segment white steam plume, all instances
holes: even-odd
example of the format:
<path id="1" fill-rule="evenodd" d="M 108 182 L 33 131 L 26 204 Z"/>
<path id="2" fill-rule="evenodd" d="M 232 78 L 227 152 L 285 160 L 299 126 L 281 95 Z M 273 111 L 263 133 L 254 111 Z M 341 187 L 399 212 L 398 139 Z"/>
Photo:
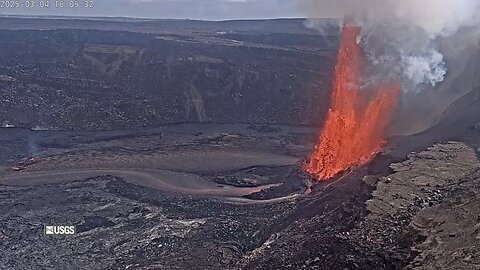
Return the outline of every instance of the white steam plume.
<path id="1" fill-rule="evenodd" d="M 442 54 L 438 51 L 434 49 L 430 49 L 421 56 L 402 56 L 402 68 L 405 76 L 415 84 L 420 84 L 425 82 L 429 82 L 433 87 L 438 82 L 443 81 L 446 74 L 446 69 L 444 60 Z"/>
<path id="2" fill-rule="evenodd" d="M 447 70 L 443 54 L 438 45 L 440 40 L 450 37 L 462 29 L 471 29 L 471 40 L 458 45 L 466 47 L 470 41 L 477 42 L 477 28 L 480 24 L 480 0 L 297 0 L 302 10 L 311 18 L 345 18 L 361 25 L 363 30 L 362 37 L 362 44 L 370 61 L 378 72 L 396 73 L 388 75 L 400 77 L 405 84 L 404 90 L 417 89 L 421 86 L 434 85 L 444 80 Z"/>

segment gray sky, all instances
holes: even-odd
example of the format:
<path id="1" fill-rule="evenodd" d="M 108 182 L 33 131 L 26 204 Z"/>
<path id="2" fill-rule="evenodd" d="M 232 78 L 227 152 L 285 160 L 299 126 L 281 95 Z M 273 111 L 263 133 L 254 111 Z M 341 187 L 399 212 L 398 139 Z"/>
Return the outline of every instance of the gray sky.
<path id="1" fill-rule="evenodd" d="M 0 14 L 50 15 L 98 16 L 115 16 L 130 17 L 153 18 L 179 18 L 215 20 L 234 19 L 261 18 L 302 17 L 298 11 L 294 0 L 93 0 L 94 8 L 59 8 L 55 7 L 56 0 L 30 0 L 38 2 L 43 1 L 49 1 L 50 8 L 42 8 L 38 7 L 30 8 L 4 8 L 0 9 Z M 64 0 L 64 3 L 68 6 L 71 0 Z M 81 6 L 86 0 L 78 0 Z M 21 3 L 26 0 L 20 0 Z"/>

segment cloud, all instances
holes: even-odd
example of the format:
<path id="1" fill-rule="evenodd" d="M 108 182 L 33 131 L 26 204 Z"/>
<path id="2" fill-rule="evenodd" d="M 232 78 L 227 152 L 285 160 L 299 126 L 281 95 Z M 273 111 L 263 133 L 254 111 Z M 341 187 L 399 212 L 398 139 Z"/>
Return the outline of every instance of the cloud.
<path id="1" fill-rule="evenodd" d="M 311 18 L 328 17 L 344 18 L 353 21 L 362 26 L 362 43 L 370 62 L 375 66 L 374 70 L 387 77 L 392 75 L 400 77 L 404 83 L 404 90 L 418 90 L 430 85 L 434 86 L 443 81 L 447 72 L 447 66 L 444 60 L 444 56 L 439 47 L 441 40 L 451 36 L 463 29 L 480 25 L 480 0 L 474 0 L 334 0 L 297 0 L 300 9 Z M 465 43 L 475 43 L 478 39 L 478 35 L 470 35 L 471 40 Z M 459 48 L 465 44 L 458 44 Z"/>
<path id="2" fill-rule="evenodd" d="M 442 35 L 445 36 L 453 34 L 462 26 L 474 25 L 480 23 L 480 1 L 476 0 L 296 0 L 300 8 L 311 17 L 330 17 L 343 18 L 348 17 L 366 21 L 373 23 L 380 23 L 384 24 L 389 22 L 410 25 L 414 25 L 422 29 L 431 37 Z"/>

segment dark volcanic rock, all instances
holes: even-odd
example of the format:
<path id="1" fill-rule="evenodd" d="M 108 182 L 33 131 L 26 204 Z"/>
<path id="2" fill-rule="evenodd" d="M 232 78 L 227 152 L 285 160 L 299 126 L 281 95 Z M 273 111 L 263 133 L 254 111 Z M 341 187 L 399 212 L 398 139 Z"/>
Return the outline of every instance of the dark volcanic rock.
<path id="1" fill-rule="evenodd" d="M 279 167 L 256 167 L 248 168 L 243 170 L 230 173 L 226 173 L 214 175 L 203 176 L 207 179 L 220 184 L 241 187 L 255 187 L 263 185 L 272 184 L 282 180 L 287 176 L 291 168 L 290 166 L 283 166 Z"/>
<path id="2" fill-rule="evenodd" d="M 215 199 L 199 198 L 170 194 L 129 184 L 121 179 L 110 176 L 103 176 L 95 178 L 72 182 L 29 187 L 0 186 L 0 269 L 189 269 L 228 269 L 238 260 L 242 253 L 263 241 L 265 236 L 257 232 L 262 228 L 271 226 L 282 214 L 289 212 L 293 205 L 286 203 L 271 205 L 239 205 L 225 203 Z M 77 225 L 77 234 L 61 236 L 44 235 L 43 228 L 44 224 L 51 225 Z"/>
<path id="3" fill-rule="evenodd" d="M 212 32 L 199 35 L 184 30 L 174 34 L 156 34 L 115 31 L 81 30 L 52 30 L 46 31 L 24 30 L 0 30 L 1 47 L 0 58 L 0 123 L 6 125 L 77 130 L 93 130 L 120 129 L 181 122 L 237 122 L 262 123 L 319 124 L 327 107 L 330 69 L 334 54 L 337 31 L 332 29 L 332 37 L 323 37 L 311 34 L 276 33 L 273 38 L 276 42 L 265 42 L 264 33 L 251 34 L 247 41 L 233 40 L 233 36 Z"/>
<path id="4" fill-rule="evenodd" d="M 107 218 L 100 216 L 86 216 L 88 217 L 84 217 L 84 221 L 76 227 L 78 233 L 83 232 L 91 230 L 96 228 L 103 227 L 110 227 L 115 225 L 115 223 L 111 221 Z"/>
<path id="5" fill-rule="evenodd" d="M 480 213 L 480 207 L 475 203 L 480 193 L 478 186 L 478 169 L 480 165 L 473 150 L 464 144 L 452 142 L 445 144 L 438 144 L 421 153 L 410 155 L 407 161 L 392 165 L 393 174 L 380 178 L 377 183 L 368 176 L 361 180 L 362 173 L 357 171 L 330 182 L 321 183 L 314 188 L 315 195 L 308 201 L 301 201 L 290 215 L 278 221 L 267 241 L 244 257 L 236 266 L 240 269 L 410 269 L 476 269 L 479 263 L 476 250 L 480 247 L 478 239 L 478 217 Z M 371 197 L 372 187 L 376 189 Z"/>
<path id="6" fill-rule="evenodd" d="M 277 222 L 270 232 L 272 233 L 269 239 L 246 256 L 235 266 L 240 269 L 356 269 L 350 257 L 356 252 L 354 243 L 341 236 L 352 229 L 366 214 L 365 201 L 369 198 L 372 188 L 357 177 L 345 177 L 340 179 L 332 186 L 330 182 L 319 183 L 325 192 L 319 192 L 308 197 L 304 200 L 298 202 L 297 206 L 293 212 Z M 360 269 L 377 269 L 378 264 L 373 257 L 370 262 L 359 262 Z"/>
<path id="7" fill-rule="evenodd" d="M 280 185 L 276 186 L 266 189 L 262 189 L 261 191 L 245 196 L 247 198 L 257 200 L 266 200 L 284 196 L 289 196 L 294 194 L 303 193 L 308 193 L 315 180 L 314 181 L 313 177 L 303 171 L 301 167 L 303 160 L 293 166 L 287 168 L 289 172 L 282 175 L 284 180 Z"/>
<path id="8" fill-rule="evenodd" d="M 480 164 L 475 154 L 480 150 L 480 89 L 475 90 L 453 103 L 434 127 L 420 134 L 396 139 L 367 166 L 360 166 L 319 184 L 301 170 L 301 162 L 292 167 L 244 167 L 230 171 L 202 165 L 208 150 L 216 149 L 226 156 L 240 149 L 270 148 L 275 153 L 305 154 L 308 148 L 295 140 L 316 140 L 309 134 L 280 134 L 283 130 L 270 123 L 315 124 L 321 122 L 328 99 L 328 69 L 333 58 L 334 36 L 322 38 L 308 30 L 298 30 L 299 23 L 282 22 L 285 32 L 265 21 L 259 25 L 243 22 L 213 23 L 157 21 L 121 21 L 23 20 L 1 18 L 2 27 L 15 30 L 0 30 L 3 49 L 0 53 L 0 121 L 3 126 L 89 130 L 125 128 L 180 122 L 249 122 L 253 134 L 271 137 L 267 140 L 248 135 L 201 130 L 184 137 L 177 133 L 156 133 L 151 136 L 134 133 L 99 135 L 101 143 L 71 133 L 65 141 L 57 141 L 54 135 L 47 140 L 25 131 L 9 135 L 12 139 L 1 138 L 0 165 L 20 164 L 31 172 L 63 168 L 92 167 L 111 163 L 116 157 L 119 165 L 155 163 L 177 152 L 182 167 L 195 152 L 201 157 L 190 161 L 191 169 L 206 179 L 224 185 L 247 187 L 276 183 L 283 184 L 246 196 L 255 201 L 238 198 L 208 198 L 162 192 L 130 184 L 119 177 L 102 176 L 78 181 L 26 187 L 0 185 L 0 269 L 329 269 L 467 269 L 478 269 L 480 240 Z M 78 233 L 72 236 L 49 237 L 43 234 L 43 224 L 75 224 Z M 51 148 L 60 151 L 38 161 L 39 148 Z M 33 30 L 37 22 L 43 22 L 46 31 Z M 67 152 L 75 144 L 83 145 L 78 150 Z M 121 140 L 135 140 L 142 139 L 130 145 Z"/>
<path id="9" fill-rule="evenodd" d="M 254 130 L 260 133 L 272 133 L 281 131 L 281 129 L 276 127 L 273 127 L 269 125 L 250 125 L 246 128 Z"/>

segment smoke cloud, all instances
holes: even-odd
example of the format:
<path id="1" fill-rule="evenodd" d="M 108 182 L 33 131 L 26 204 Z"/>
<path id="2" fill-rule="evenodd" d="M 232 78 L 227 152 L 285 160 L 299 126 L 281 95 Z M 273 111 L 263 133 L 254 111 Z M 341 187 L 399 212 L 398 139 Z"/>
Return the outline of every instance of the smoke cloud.
<path id="1" fill-rule="evenodd" d="M 442 55 L 439 51 L 434 49 L 430 49 L 421 56 L 402 56 L 402 68 L 406 77 L 415 84 L 420 84 L 425 82 L 429 82 L 433 87 L 438 82 L 442 82 L 446 74 L 446 69 L 444 60 Z"/>
<path id="2" fill-rule="evenodd" d="M 432 38 L 440 35 L 447 36 L 454 33 L 464 26 L 474 25 L 478 23 L 480 3 L 478 0 L 370 0 L 299 0 L 302 8 L 306 12 L 313 18 L 325 17 L 346 18 L 353 18 L 375 23 L 382 24 L 387 22 L 398 23 L 415 26 L 421 28 Z"/>
<path id="3" fill-rule="evenodd" d="M 404 91 L 415 91 L 436 85 L 444 80 L 447 73 L 447 66 L 443 52 L 440 47 L 442 40 L 450 38 L 461 30 L 465 32 L 463 43 L 457 45 L 466 47 L 478 41 L 478 27 L 480 23 L 480 1 L 476 0 L 297 0 L 302 11 L 313 21 L 307 25 L 315 26 L 315 18 L 339 18 L 348 20 L 360 25 L 363 30 L 361 39 L 362 45 L 373 68 L 374 72 L 382 74 L 382 78 L 394 76 L 401 79 Z"/>

